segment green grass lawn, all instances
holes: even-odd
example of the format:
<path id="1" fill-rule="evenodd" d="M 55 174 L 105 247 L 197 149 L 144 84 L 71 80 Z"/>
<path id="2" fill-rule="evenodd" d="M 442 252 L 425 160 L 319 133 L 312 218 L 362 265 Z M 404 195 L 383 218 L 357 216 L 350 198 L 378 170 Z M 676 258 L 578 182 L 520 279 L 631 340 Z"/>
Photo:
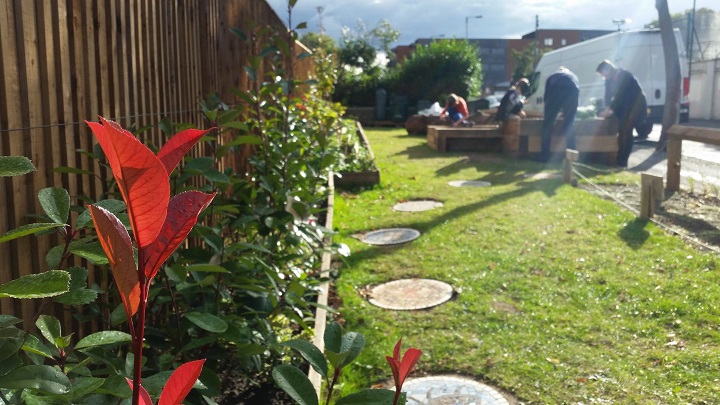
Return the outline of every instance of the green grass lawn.
<path id="1" fill-rule="evenodd" d="M 472 160 L 461 154 L 438 153 L 428 148 L 424 137 L 408 136 L 404 129 L 367 129 L 367 135 L 381 171 L 381 185 L 371 189 L 336 192 L 334 226 L 339 233 L 334 240 L 349 245 L 353 255 L 339 268 L 336 286 L 346 330 L 364 333 L 368 344 L 356 363 L 344 375 L 344 391 L 353 392 L 392 377 L 385 359 L 398 339 L 403 337 L 403 348 L 416 347 L 424 352 L 413 375 L 457 373 L 482 380 L 528 403 L 547 404 L 705 404 L 720 403 L 720 320 L 718 274 L 715 256 L 697 251 L 651 223 L 634 218 L 633 214 L 608 201 L 562 183 L 561 179 L 533 179 L 525 175 L 545 170 L 559 173 L 560 165 L 550 166 L 488 154 Z M 358 291 L 367 285 L 413 277 L 437 279 L 451 284 L 458 292 L 456 298 L 431 310 L 395 311 L 380 309 L 368 303 Z M 411 227 L 423 232 L 419 239 L 400 246 L 374 247 L 360 242 L 351 235 L 387 227 Z M 434 199 L 445 203 L 442 208 L 418 213 L 396 212 L 390 208 L 398 202 L 414 199 Z M 449 187 L 450 180 L 484 180 L 492 183 L 491 188 Z M 610 175 L 602 181 L 638 181 L 639 175 Z"/>

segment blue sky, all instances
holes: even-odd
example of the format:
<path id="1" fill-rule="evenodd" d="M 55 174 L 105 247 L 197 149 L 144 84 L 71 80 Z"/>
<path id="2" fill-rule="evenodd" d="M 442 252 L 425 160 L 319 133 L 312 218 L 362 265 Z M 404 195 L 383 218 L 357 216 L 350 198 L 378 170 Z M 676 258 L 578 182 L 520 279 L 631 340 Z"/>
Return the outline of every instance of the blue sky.
<path id="1" fill-rule="evenodd" d="M 298 0 L 293 12 L 293 25 L 306 20 L 309 31 L 318 31 L 319 20 L 317 7 L 323 7 L 322 23 L 326 33 L 336 39 L 341 37 L 342 27 L 355 28 L 359 18 L 371 29 L 382 19 L 387 19 L 394 28 L 400 31 L 400 39 L 391 46 L 410 44 L 418 38 L 442 37 L 449 38 L 465 38 L 466 18 L 469 38 L 517 38 L 535 29 L 535 16 L 538 15 L 540 29 L 593 29 L 612 30 L 618 27 L 612 20 L 632 19 L 624 28 L 639 28 L 657 18 L 654 0 L 515 0 L 511 1 L 485 0 L 464 0 L 454 2 L 441 0 Z M 693 7 L 694 1 L 697 8 L 706 7 L 720 12 L 720 0 L 667 0 L 671 13 L 682 12 Z M 287 0 L 267 0 L 281 18 L 287 22 Z M 483 18 L 471 18 L 480 14 Z"/>

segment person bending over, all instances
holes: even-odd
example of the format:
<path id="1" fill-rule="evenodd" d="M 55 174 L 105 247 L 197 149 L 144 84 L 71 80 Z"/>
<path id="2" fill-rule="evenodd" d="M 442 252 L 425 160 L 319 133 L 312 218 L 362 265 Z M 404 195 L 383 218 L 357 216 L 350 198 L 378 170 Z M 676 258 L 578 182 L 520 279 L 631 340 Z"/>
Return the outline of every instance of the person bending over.
<path id="1" fill-rule="evenodd" d="M 542 129 L 541 154 L 541 160 L 545 161 L 549 160 L 552 134 L 558 115 L 562 112 L 563 121 L 561 130 L 566 142 L 566 147 L 570 149 L 575 149 L 575 135 L 573 130 L 573 126 L 578 106 L 579 98 L 579 81 L 576 75 L 568 69 L 562 66 L 556 72 L 550 75 L 546 81 L 544 96 L 544 116 Z"/>
<path id="2" fill-rule="evenodd" d="M 466 101 L 461 97 L 453 93 L 448 96 L 445 107 L 440 116 L 441 119 L 448 117 L 453 127 L 456 127 L 464 123 L 467 119 L 469 115 Z"/>

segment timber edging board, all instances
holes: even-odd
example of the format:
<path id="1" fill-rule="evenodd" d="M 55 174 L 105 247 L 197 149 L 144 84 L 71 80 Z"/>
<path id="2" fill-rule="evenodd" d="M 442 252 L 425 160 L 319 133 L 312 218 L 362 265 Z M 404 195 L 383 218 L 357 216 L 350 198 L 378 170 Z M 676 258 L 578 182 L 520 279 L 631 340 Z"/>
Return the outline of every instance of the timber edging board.
<path id="1" fill-rule="evenodd" d="M 720 130 L 716 129 L 676 125 L 675 125 L 668 129 L 667 158 L 667 171 L 666 188 L 668 191 L 675 192 L 680 190 L 682 147 L 682 141 L 686 140 L 715 145 L 720 145 Z"/>

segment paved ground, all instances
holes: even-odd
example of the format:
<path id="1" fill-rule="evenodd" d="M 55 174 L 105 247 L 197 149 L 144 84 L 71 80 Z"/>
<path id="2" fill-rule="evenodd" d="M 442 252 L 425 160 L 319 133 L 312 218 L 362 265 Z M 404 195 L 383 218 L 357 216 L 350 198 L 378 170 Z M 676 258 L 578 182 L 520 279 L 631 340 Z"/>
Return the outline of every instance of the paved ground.
<path id="1" fill-rule="evenodd" d="M 684 141 L 682 149 L 683 156 L 681 170 L 682 187 L 720 186 L 720 147 L 696 142 Z M 629 160 L 628 170 L 639 172 L 647 172 L 665 177 L 667 172 L 667 159 L 666 152 L 659 152 L 655 151 L 660 135 L 661 126 L 656 124 L 647 141 L 636 142 Z M 720 129 L 720 121 L 700 120 L 692 120 L 685 125 Z"/>

